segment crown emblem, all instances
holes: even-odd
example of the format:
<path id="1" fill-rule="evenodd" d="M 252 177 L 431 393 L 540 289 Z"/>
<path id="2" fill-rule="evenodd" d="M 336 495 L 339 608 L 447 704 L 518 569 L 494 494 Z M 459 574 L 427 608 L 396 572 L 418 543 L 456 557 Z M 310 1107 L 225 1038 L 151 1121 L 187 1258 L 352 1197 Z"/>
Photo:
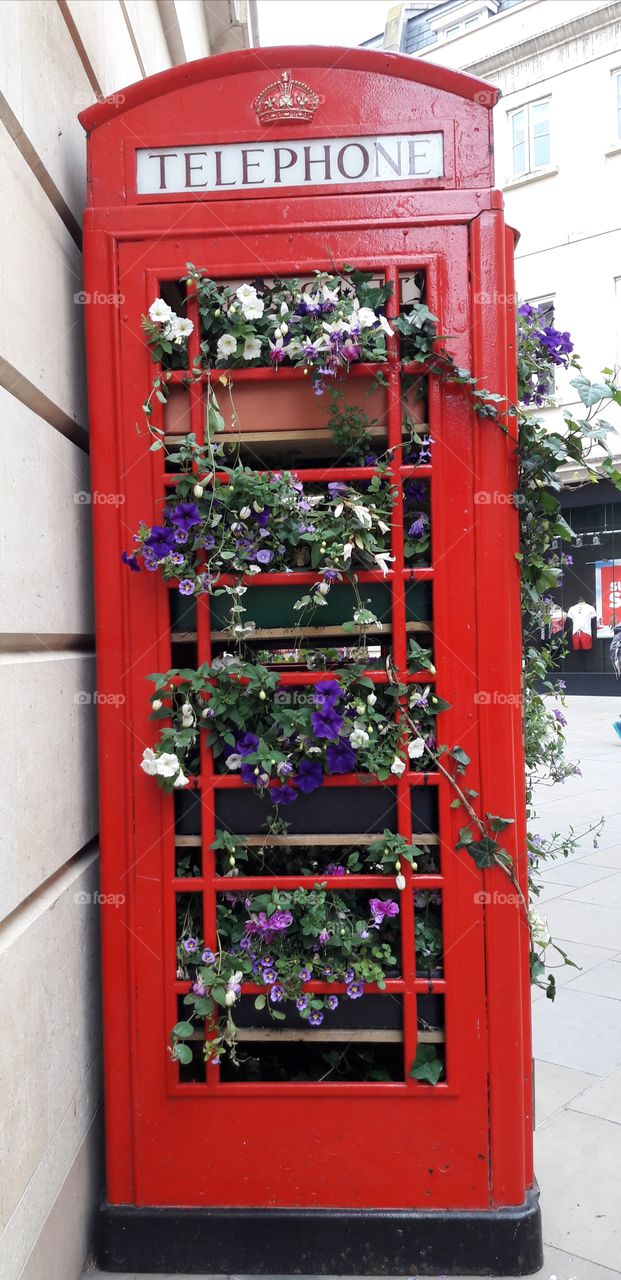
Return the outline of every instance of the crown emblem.
<path id="1" fill-rule="evenodd" d="M 309 121 L 313 119 L 314 113 L 319 103 L 319 97 L 308 85 L 296 80 L 292 80 L 290 72 L 284 70 L 279 80 L 271 84 L 259 93 L 252 104 L 259 121 L 265 124 L 291 119 Z"/>

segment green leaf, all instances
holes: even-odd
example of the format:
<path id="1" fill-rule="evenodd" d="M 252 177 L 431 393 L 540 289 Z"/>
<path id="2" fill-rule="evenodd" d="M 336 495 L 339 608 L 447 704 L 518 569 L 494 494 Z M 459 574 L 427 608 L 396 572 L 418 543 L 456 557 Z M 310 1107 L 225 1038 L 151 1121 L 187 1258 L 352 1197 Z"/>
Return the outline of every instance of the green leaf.
<path id="1" fill-rule="evenodd" d="M 261 994 L 255 998 L 254 1005 L 255 1009 L 259 1011 L 265 1009 L 267 1001 L 265 994 Z"/>
<path id="2" fill-rule="evenodd" d="M 179 1021 L 173 1028 L 173 1035 L 181 1039 L 185 1039 L 193 1035 L 194 1029 L 191 1023 L 187 1021 Z"/>
<path id="3" fill-rule="evenodd" d="M 182 1064 L 187 1065 L 192 1062 L 193 1056 L 191 1048 L 186 1044 L 182 1043 L 178 1043 L 173 1050 L 173 1056 Z"/>
<path id="4" fill-rule="evenodd" d="M 419 1043 L 417 1047 L 416 1057 L 409 1071 L 410 1077 L 433 1085 L 437 1084 L 442 1073 L 443 1065 L 433 1044 Z"/>

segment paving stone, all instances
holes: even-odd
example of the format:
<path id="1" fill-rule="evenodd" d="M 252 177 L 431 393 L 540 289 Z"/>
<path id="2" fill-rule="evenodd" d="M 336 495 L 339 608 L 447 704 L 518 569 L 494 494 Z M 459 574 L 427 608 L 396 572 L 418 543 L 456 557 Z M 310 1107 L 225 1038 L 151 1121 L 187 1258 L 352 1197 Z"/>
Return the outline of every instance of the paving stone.
<path id="1" fill-rule="evenodd" d="M 570 1102 L 571 1109 L 607 1120 L 621 1125 L 621 1065 L 603 1079 L 596 1080 L 581 1094 L 574 1097 Z"/>
<path id="2" fill-rule="evenodd" d="M 616 1000 L 621 1000 L 621 965 L 612 959 L 602 964 L 596 966 L 583 973 L 569 979 L 566 989 L 582 991 Z"/>
<path id="3" fill-rule="evenodd" d="M 621 1002 L 575 990 L 566 985 L 559 993 L 555 1002 L 546 1000 L 534 1002 L 532 1013 L 535 1058 L 601 1077 L 621 1063 Z"/>
<path id="4" fill-rule="evenodd" d="M 591 1086 L 601 1083 L 596 1076 L 537 1059 L 535 1063 L 535 1116 L 537 1127 L 553 1114 L 564 1107 L 572 1100 L 578 1100 L 582 1093 Z"/>
<path id="5" fill-rule="evenodd" d="M 566 1109 L 543 1123 L 536 1133 L 536 1167 L 542 1195 L 545 1240 L 553 1246 L 613 1270 L 618 1267 L 621 1257 L 621 1215 L 619 1211 L 619 1168 L 621 1164 L 621 1126 L 593 1116 Z M 578 1268 L 575 1280 L 584 1280 L 584 1272 Z"/>

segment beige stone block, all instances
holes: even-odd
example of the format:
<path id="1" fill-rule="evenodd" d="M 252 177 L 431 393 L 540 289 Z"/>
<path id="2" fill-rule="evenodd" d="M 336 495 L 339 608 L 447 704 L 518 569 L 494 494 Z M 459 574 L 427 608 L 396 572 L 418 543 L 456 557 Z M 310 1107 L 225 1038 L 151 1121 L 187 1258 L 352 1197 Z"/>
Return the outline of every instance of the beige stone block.
<path id="1" fill-rule="evenodd" d="M 126 0 L 126 11 L 148 76 L 170 68 L 171 61 L 156 0 Z"/>
<path id="2" fill-rule="evenodd" d="M 132 45 L 130 36 L 120 5 L 116 3 L 86 3 L 82 0 L 68 0 L 68 6 L 104 96 L 108 96 L 141 79 L 142 73 Z M 91 101 L 96 100 L 93 92 Z"/>
<path id="3" fill-rule="evenodd" d="M 3 752 L 10 764 L 5 773 L 5 784 L 0 801 L 0 920 L 6 916 L 93 838 L 97 830 L 94 680 L 94 657 L 77 653 L 0 655 L 0 704 L 3 709 Z M 106 707 L 107 714 L 123 714 L 122 708 Z"/>
<path id="4" fill-rule="evenodd" d="M 0 203 L 0 242 L 5 246 L 0 264 L 0 279 L 3 301 L 0 317 L 0 354 L 18 372 L 7 389 L 19 392 L 19 374 L 83 429 L 87 426 L 87 414 L 84 367 L 83 322 L 84 305 L 78 300 L 82 285 L 81 255 L 65 226 L 7 132 L 3 128 L 0 132 L 0 189 L 5 194 Z"/>
<path id="5" fill-rule="evenodd" d="M 48 173 L 79 223 L 86 203 L 86 138 L 76 114 L 93 100 L 93 92 L 59 7 L 44 0 L 2 0 L 2 39 L 0 43 L 0 79 L 7 102 Z M 42 76 L 42 56 L 45 60 L 45 74 Z"/>
<path id="6" fill-rule="evenodd" d="M 16 1280 L 70 1172 L 99 1107 L 101 1094 L 98 1001 L 98 921 L 95 907 L 77 914 L 75 901 L 86 896 L 93 902 L 97 884 L 97 859 L 94 851 L 63 870 L 40 894 L 31 899 L 0 928 L 0 1073 L 0 1091 L 12 1103 L 0 1113 L 0 1144 L 3 1154 L 0 1177 L 4 1230 L 0 1240 L 3 1280 Z M 68 1235 L 78 1241 L 81 1227 L 73 1220 Z"/>
<path id="7" fill-rule="evenodd" d="M 0 447 L 3 457 L 12 459 L 3 483 L 3 515 L 0 539 L 3 570 L 3 589 L 0 599 L 0 634 L 70 636 L 93 633 L 91 519 L 92 502 L 87 455 L 14 397 L 0 387 Z"/>

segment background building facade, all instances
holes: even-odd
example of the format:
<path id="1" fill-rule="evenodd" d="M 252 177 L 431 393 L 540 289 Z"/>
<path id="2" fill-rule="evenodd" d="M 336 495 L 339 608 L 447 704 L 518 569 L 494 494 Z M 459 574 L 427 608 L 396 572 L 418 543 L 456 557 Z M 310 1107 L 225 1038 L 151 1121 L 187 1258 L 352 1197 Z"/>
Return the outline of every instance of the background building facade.
<path id="1" fill-rule="evenodd" d="M 595 381 L 602 368 L 621 364 L 621 3 L 603 3 L 599 0 L 447 0 L 441 3 L 400 4 L 390 11 L 385 32 L 366 46 L 390 48 L 471 73 L 499 87 L 502 95 L 494 111 L 496 183 L 504 192 L 507 221 L 520 231 L 516 252 L 516 283 L 520 300 L 542 305 L 557 328 L 569 331 L 586 374 Z M 582 596 L 600 612 L 596 586 L 601 582 L 603 622 L 621 621 L 621 497 L 608 482 L 576 489 L 580 474 L 565 472 L 564 513 L 577 536 L 558 601 L 565 612 Z M 614 692 L 615 683 L 608 657 L 610 625 L 593 629 L 593 648 L 588 652 L 570 653 L 563 666 L 571 692 Z M 564 407 L 584 417 L 584 410 L 570 382 L 575 373 L 558 371 L 555 389 L 556 407 L 543 412 L 551 428 L 561 425 Z M 621 427 L 621 414 L 607 413 L 612 425 Z M 618 570 L 602 568 L 602 562 L 619 560 Z M 621 457 L 621 438 L 616 438 L 614 453 Z"/>
<path id="2" fill-rule="evenodd" d="M 100 1057 L 95 716 L 97 697 L 114 697 L 114 690 L 96 690 L 91 589 L 90 511 L 94 502 L 114 500 L 114 496 L 91 493 L 88 464 L 88 423 L 83 354 L 83 318 L 86 305 L 109 305 L 105 299 L 86 299 L 81 287 L 81 218 L 86 199 L 85 138 L 76 114 L 90 103 L 173 64 L 252 43 L 252 12 L 230 0 L 202 4 L 201 0 L 5 0 L 1 7 L 0 82 L 2 193 L 0 212 L 4 304 L 0 321 L 0 426 L 5 464 L 1 520 L 3 589 L 0 606 L 0 696 L 3 708 L 5 760 L 0 819 L 0 1145 L 0 1270 L 4 1280 L 73 1280 L 80 1275 L 91 1232 L 92 1209 L 101 1187 Z"/>

